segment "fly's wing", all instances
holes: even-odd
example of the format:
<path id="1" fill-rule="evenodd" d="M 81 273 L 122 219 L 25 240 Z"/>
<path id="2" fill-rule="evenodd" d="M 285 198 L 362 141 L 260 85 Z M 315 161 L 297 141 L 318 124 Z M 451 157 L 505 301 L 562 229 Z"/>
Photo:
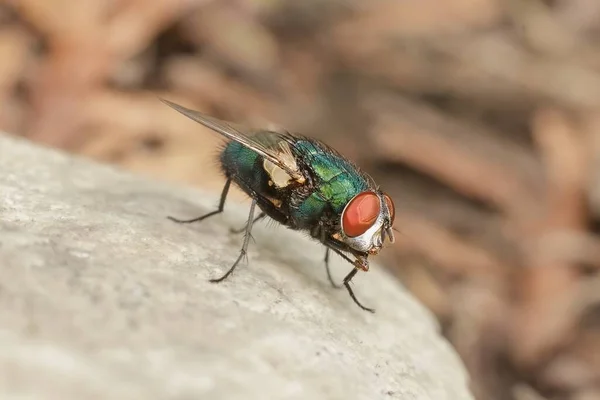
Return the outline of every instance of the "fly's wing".
<path id="1" fill-rule="evenodd" d="M 239 126 L 235 126 L 231 123 L 207 116 L 197 111 L 192 110 L 164 99 L 159 99 L 164 103 L 189 118 L 211 129 L 229 139 L 237 142 L 251 149 L 276 166 L 283 170 L 293 179 L 301 183 L 305 182 L 305 178 L 294 161 L 292 164 L 281 146 L 285 143 L 289 142 L 290 138 L 285 135 L 274 132 L 262 132 L 261 134 L 253 135 L 254 131 Z"/>

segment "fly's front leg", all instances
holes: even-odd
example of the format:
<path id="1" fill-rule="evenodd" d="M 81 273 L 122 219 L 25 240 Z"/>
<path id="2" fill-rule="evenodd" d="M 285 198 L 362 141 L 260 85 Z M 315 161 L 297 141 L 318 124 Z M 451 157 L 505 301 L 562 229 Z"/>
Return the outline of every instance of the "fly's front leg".
<path id="1" fill-rule="evenodd" d="M 185 220 L 178 219 L 170 216 L 167 218 L 173 221 L 179 223 L 189 223 L 198 222 L 203 220 L 209 217 L 219 214 L 223 212 L 225 203 L 231 183 L 232 179 L 228 178 L 222 191 L 219 203 L 218 209 L 196 218 Z"/>
<path id="2" fill-rule="evenodd" d="M 368 271 L 369 267 L 367 256 L 357 256 L 356 260 L 351 259 L 340 251 L 334 248 L 330 247 L 331 249 L 343 258 L 354 266 L 354 267 L 347 275 L 344 279 L 343 283 L 354 302 L 362 309 L 371 313 L 375 313 L 374 309 L 363 306 L 358 300 L 355 295 L 350 285 L 351 281 L 359 270 Z"/>
<path id="3" fill-rule="evenodd" d="M 239 255 L 237 259 L 231 267 L 222 277 L 210 280 L 209 282 L 218 283 L 226 279 L 230 275 L 231 275 L 241 260 L 246 256 L 249 243 L 249 240 L 251 236 L 251 232 L 254 220 L 254 213 L 256 205 L 256 200 L 253 200 L 250 207 L 249 215 L 247 224 L 245 228 L 245 232 L 243 244 Z"/>

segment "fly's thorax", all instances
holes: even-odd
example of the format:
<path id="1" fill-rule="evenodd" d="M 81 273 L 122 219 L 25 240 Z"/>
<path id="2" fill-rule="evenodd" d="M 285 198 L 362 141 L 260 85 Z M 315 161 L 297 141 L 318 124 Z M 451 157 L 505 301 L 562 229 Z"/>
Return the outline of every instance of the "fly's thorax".
<path id="1" fill-rule="evenodd" d="M 355 196 L 346 206 L 341 214 L 340 223 L 341 228 L 340 233 L 340 239 L 350 247 L 357 251 L 372 254 L 377 254 L 381 249 L 386 239 L 393 243 L 394 237 L 392 228 L 395 216 L 395 210 L 393 200 L 386 194 L 379 191 L 364 191 Z"/>

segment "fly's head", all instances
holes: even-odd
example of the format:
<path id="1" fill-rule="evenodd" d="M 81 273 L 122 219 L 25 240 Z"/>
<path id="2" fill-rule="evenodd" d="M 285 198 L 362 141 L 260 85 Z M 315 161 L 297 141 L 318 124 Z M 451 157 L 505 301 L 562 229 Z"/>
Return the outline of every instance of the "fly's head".
<path id="1" fill-rule="evenodd" d="M 380 191 L 366 191 L 358 194 L 346 205 L 341 215 L 341 240 L 350 247 L 360 252 L 371 254 L 378 254 L 386 241 L 394 242 L 393 226 L 395 215 L 395 207 L 393 201 L 389 195 Z"/>

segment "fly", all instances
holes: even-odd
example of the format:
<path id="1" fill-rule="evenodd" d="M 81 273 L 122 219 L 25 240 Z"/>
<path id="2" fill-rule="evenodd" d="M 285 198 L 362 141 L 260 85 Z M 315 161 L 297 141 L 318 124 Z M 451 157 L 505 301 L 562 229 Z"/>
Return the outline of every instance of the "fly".
<path id="1" fill-rule="evenodd" d="M 232 274 L 241 260 L 246 256 L 253 224 L 267 217 L 291 229 L 306 232 L 326 247 L 324 260 L 328 277 L 333 287 L 340 288 L 333 280 L 329 268 L 330 250 L 354 266 L 342 281 L 354 302 L 362 309 L 371 312 L 375 310 L 361 305 L 349 284 L 359 270 L 369 271 L 368 257 L 379 253 L 386 241 L 394 242 L 393 226 L 395 215 L 395 206 L 390 196 L 381 190 L 370 177 L 332 148 L 319 141 L 287 132 L 283 133 L 266 130 L 253 130 L 208 116 L 166 100 L 160 100 L 187 117 L 213 130 L 228 139 L 219 156 L 220 166 L 226 180 L 217 209 L 199 217 L 187 220 L 168 218 L 178 223 L 189 223 L 198 222 L 223 212 L 228 193 L 232 182 L 252 198 L 248 220 L 244 228 L 237 232 L 244 232 L 244 239 L 238 258 L 224 275 L 210 282 L 221 282 Z"/>

